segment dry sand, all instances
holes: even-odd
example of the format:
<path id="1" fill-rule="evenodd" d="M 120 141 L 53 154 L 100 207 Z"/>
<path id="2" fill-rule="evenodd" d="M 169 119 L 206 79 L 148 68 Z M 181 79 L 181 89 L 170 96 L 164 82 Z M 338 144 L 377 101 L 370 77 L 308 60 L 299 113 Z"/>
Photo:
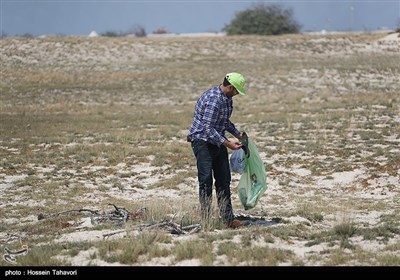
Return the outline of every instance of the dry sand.
<path id="1" fill-rule="evenodd" d="M 268 189 L 251 213 L 256 214 L 263 213 L 268 218 L 281 212 L 282 207 L 287 211 L 298 209 L 299 201 L 289 199 L 293 194 L 305 197 L 305 202 L 320 198 L 323 204 L 329 204 L 330 199 L 340 203 L 347 200 L 362 201 L 374 200 L 393 207 L 385 207 L 384 211 L 368 210 L 346 213 L 346 209 L 334 215 L 327 215 L 320 223 L 312 223 L 304 217 L 293 215 L 284 218 L 286 222 L 299 225 L 304 224 L 324 230 L 331 229 L 335 224 L 340 223 L 341 215 L 357 224 L 367 227 L 379 224 L 383 215 L 399 215 L 399 195 L 400 175 L 399 170 L 396 174 L 384 172 L 372 178 L 367 166 L 359 165 L 348 171 L 332 172 L 328 175 L 314 176 L 310 167 L 303 164 L 290 166 L 278 164 L 288 155 L 282 155 L 278 152 L 270 154 L 277 148 L 270 144 L 271 137 L 260 132 L 250 131 L 257 139 L 257 145 L 263 149 L 264 145 L 268 146 L 269 153 L 260 152 L 262 159 L 273 171 L 268 170 Z M 113 166 L 117 174 L 132 173 L 136 176 L 121 177 L 121 185 L 126 186 L 134 186 L 140 182 L 140 188 L 133 187 L 122 191 L 117 188 L 110 188 L 107 192 L 108 197 L 135 202 L 148 200 L 153 198 L 173 202 L 185 200 L 197 203 L 197 179 L 193 177 L 188 178 L 178 186 L 172 189 L 151 188 L 151 186 L 172 176 L 162 172 L 168 167 L 158 167 L 151 164 L 155 157 L 148 157 L 147 162 L 137 163 L 133 166 L 122 163 Z M 0 59 L 5 65 L 19 61 L 23 65 L 38 65 L 49 64 L 63 57 L 65 52 L 71 53 L 63 67 L 70 70 L 81 60 L 90 61 L 94 68 L 99 69 L 106 68 L 105 63 L 113 58 L 114 66 L 118 71 L 118 65 L 126 63 L 126 58 L 117 54 L 129 45 L 108 48 L 104 55 L 81 48 L 72 53 L 55 40 L 40 43 L 49 46 L 34 49 L 38 39 L 24 44 L 3 44 Z M 339 38 L 337 44 L 343 44 L 343 49 L 328 45 L 333 39 L 322 37 L 310 39 L 310 43 L 320 46 L 327 44 L 323 55 L 328 56 L 350 57 L 353 53 L 362 52 L 384 53 L 389 52 L 400 53 L 400 40 L 399 33 L 393 33 L 371 43 L 349 43 L 348 39 Z M 332 249 L 330 242 L 323 242 L 312 246 L 306 245 L 309 240 L 274 238 L 274 243 L 267 243 L 262 239 L 253 240 L 251 246 L 286 249 L 294 253 L 298 259 L 306 260 L 305 265 L 324 265 L 324 259 L 306 259 L 311 255 L 317 256 Z M 12 193 L 16 188 L 16 183 L 26 178 L 27 174 L 5 174 L 0 166 L 0 206 L 3 212 L 8 207 L 22 204 L 33 207 L 42 205 L 42 201 L 31 199 L 24 194 L 24 190 L 29 192 L 29 186 L 18 186 L 18 192 Z M 102 240 L 104 234 L 113 230 L 95 230 L 87 217 L 82 219 L 74 232 L 60 233 L 54 241 L 63 243 Z M 157 48 L 139 43 L 129 58 L 130 63 L 144 59 L 166 59 L 171 56 L 185 57 L 185 51 L 176 46 L 170 48 L 162 46 Z M 302 84 L 305 91 L 323 87 L 327 79 L 331 79 L 333 84 L 339 76 L 335 69 L 327 69 L 322 79 L 319 75 L 319 70 L 304 69 L 302 75 L 292 75 L 289 79 L 291 84 Z M 366 240 L 359 236 L 350 239 L 353 245 L 369 252 L 377 252 L 393 244 L 398 246 L 392 253 L 399 256 L 399 232 L 384 242 L 377 240 Z M 95 205 L 102 201 L 103 193 L 98 190 L 98 185 L 113 180 L 114 174 L 97 179 L 96 185 L 90 180 L 80 182 L 87 188 L 94 191 L 76 199 Z M 122 265 L 119 263 L 110 263 L 90 257 L 96 253 L 97 248 L 91 248 L 72 257 L 60 257 L 76 266 L 95 265 Z M 354 80 L 349 80 L 348 84 L 357 83 L 360 79 L 371 84 L 379 84 L 384 79 L 386 86 L 399 87 L 399 75 L 383 77 L 380 73 L 354 74 Z M 162 266 L 201 266 L 201 261 L 197 259 L 176 262 L 173 257 L 160 257 L 138 264 L 145 266 L 157 265 Z M 399 154 L 400 131 L 395 134 L 386 136 L 381 144 L 383 149 L 390 147 L 392 153 Z M 14 241 L 4 229 L 10 224 L 15 224 L 15 217 L 2 218 L 2 232 L 0 238 L 3 244 Z M 235 188 L 241 175 L 233 174 L 233 203 L 237 214 L 246 212 L 241 207 Z M 36 176 L 44 176 L 54 170 L 55 166 L 39 167 L 34 165 Z M 0 142 L 3 153 L 19 155 L 18 149 L 8 147 L 8 143 Z M 90 165 L 80 172 L 89 173 L 104 170 L 104 166 Z M 305 103 L 321 102 L 316 95 L 311 94 L 300 101 Z M 213 265 L 229 265 L 229 261 L 223 256 L 218 256 Z M 17 217 L 26 223 L 36 223 L 36 215 L 31 215 L 26 217 Z M 240 235 L 252 229 L 244 228 L 238 230 L 233 241 L 240 244 Z M 175 102 L 167 97 L 160 96 L 157 100 L 157 104 L 170 104 Z M 197 234 L 189 236 L 172 236 L 177 243 L 189 238 L 198 238 Z M 264 49 L 259 52 L 276 52 L 276 56 L 287 55 L 280 49 L 270 50 Z M 92 100 L 83 94 L 81 104 L 103 102 Z M 390 121 L 399 128 L 400 116 L 392 116 Z M 184 139 L 186 130 L 182 129 L 178 138 L 181 144 L 185 145 Z M 38 149 L 53 149 L 55 144 L 43 143 Z M 265 85 L 271 92 L 280 87 L 278 83 Z M 302 123 L 292 121 L 293 130 L 301 130 Z M 387 157 L 376 158 L 376 163 L 385 164 Z M 30 55 L 24 57 L 17 54 L 30 49 Z M 349 260 L 345 265 L 358 265 L 363 264 Z M 305 157 L 305 161 L 311 159 L 306 155 L 293 155 L 294 158 Z M 132 102 L 131 96 L 119 101 L 127 103 Z M 357 128 L 349 132 L 348 138 L 353 138 Z M 120 238 L 127 235 L 121 232 L 111 238 Z M 76 170 L 67 169 L 64 173 L 76 174 Z M 79 143 L 68 143 L 64 147 L 72 147 Z M 282 180 L 287 180 L 287 185 L 282 186 Z M 341 92 L 347 92 L 348 88 L 343 87 Z M 321 155 L 321 161 L 329 159 Z M 187 172 L 184 168 L 175 172 Z M 4 106 L 13 106 L 5 101 Z M 303 50 L 293 50 L 294 54 Z M 292 265 L 285 262 L 279 265 Z M 7 83 L 14 78 L 8 77 Z M 137 102 L 146 102 L 145 98 Z M 277 198 L 281 203 L 273 202 Z M 379 106 L 371 109 L 380 110 Z M 92 139 L 81 139 L 88 142 Z M 363 157 L 370 156 L 367 152 Z M 329 160 L 334 160 L 334 154 Z M 264 87 L 262 83 L 257 87 Z"/>

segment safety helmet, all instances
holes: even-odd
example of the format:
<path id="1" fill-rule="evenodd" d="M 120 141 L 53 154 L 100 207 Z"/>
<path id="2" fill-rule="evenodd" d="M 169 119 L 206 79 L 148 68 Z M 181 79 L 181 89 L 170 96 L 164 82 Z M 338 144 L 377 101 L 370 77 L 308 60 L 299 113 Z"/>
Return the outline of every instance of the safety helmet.
<path id="1" fill-rule="evenodd" d="M 235 88 L 239 93 L 241 95 L 245 95 L 245 90 L 244 88 L 245 84 L 245 80 L 242 74 L 234 72 L 226 74 L 226 78 L 231 85 L 235 87 Z"/>

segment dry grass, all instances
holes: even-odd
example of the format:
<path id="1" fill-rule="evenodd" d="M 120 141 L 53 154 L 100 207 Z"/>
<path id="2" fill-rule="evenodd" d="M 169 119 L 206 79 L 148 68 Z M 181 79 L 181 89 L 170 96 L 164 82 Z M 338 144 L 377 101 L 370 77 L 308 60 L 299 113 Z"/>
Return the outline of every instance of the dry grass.
<path id="1" fill-rule="evenodd" d="M 398 42 L 378 41 L 383 34 L 342 34 L 325 36 L 298 35 L 270 37 L 249 36 L 200 38 L 84 38 L 67 37 L 47 38 L 7 38 L 0 40 L 1 77 L 0 82 L 0 217 L 0 246 L 17 249 L 24 243 L 30 247 L 28 255 L 19 257 L 17 265 L 283 265 L 399 265 L 399 185 L 400 63 Z M 226 229 L 217 218 L 217 208 L 213 220 L 202 224 L 202 233 L 178 237 L 162 232 L 136 232 L 139 223 L 171 219 L 186 224 L 199 223 L 196 169 L 191 149 L 184 139 L 190 126 L 195 102 L 201 92 L 215 84 L 229 71 L 243 72 L 248 82 L 248 94 L 235 100 L 234 122 L 253 139 L 266 166 L 268 189 L 255 208 L 247 212 L 267 218 L 280 217 L 283 222 L 266 228 L 255 226 L 235 231 Z M 87 217 L 82 213 L 37 221 L 38 214 L 81 208 L 106 210 L 109 202 L 134 212 L 144 206 L 149 210 L 143 220 L 128 222 L 123 228 L 127 234 L 106 241 L 97 239 L 89 234 L 122 229 L 110 224 L 80 229 L 83 240 L 62 239 L 78 233 L 77 226 Z M 233 205 L 236 213 L 244 212 L 236 193 L 239 176 L 234 174 L 232 182 Z M 2 259 L 0 265 L 10 265 Z"/>

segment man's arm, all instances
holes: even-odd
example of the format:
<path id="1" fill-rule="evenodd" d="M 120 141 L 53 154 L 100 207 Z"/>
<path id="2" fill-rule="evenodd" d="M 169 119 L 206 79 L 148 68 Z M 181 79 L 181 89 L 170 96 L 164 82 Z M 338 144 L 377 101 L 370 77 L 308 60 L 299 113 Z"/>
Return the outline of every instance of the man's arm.
<path id="1" fill-rule="evenodd" d="M 223 143 L 223 145 L 232 150 L 237 150 L 241 148 L 242 146 L 240 142 L 234 141 L 225 140 Z"/>

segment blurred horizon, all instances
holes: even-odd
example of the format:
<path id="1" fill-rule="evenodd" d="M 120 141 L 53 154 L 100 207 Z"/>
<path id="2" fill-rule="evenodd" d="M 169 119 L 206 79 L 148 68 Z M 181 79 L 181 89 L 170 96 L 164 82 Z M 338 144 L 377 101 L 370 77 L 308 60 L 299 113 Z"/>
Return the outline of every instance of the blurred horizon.
<path id="1" fill-rule="evenodd" d="M 400 0 L 393 1 L 342 1 L 338 0 L 332 1 L 234 1 L 172 1 L 168 0 L 150 1 L 105 1 L 99 0 L 95 1 L 87 0 L 83 1 L 69 0 L 44 0 L 38 1 L 30 0 L 1 0 L 1 34 L 7 36 L 20 36 L 28 33 L 33 36 L 48 35 L 88 35 L 93 31 L 99 34 L 108 32 L 125 33 L 132 31 L 136 27 L 142 27 L 147 34 L 152 34 L 158 29 L 162 29 L 170 33 L 186 33 L 221 32 L 223 28 L 233 20 L 237 12 L 252 8 L 254 4 L 260 3 L 271 4 L 280 4 L 283 8 L 292 10 L 294 20 L 301 25 L 301 32 L 363 31 L 394 30 L 400 27 Z"/>

